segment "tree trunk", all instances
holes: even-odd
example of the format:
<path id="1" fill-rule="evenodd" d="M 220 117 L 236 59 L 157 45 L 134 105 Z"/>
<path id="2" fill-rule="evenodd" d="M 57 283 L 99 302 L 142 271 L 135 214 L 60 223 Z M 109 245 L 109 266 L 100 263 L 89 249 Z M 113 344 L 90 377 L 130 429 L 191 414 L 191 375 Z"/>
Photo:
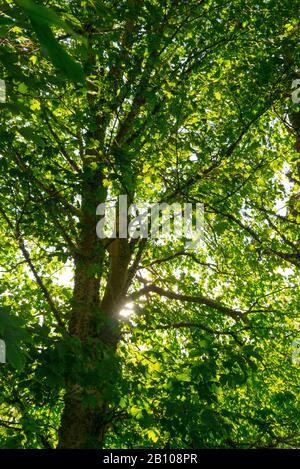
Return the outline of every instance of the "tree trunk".
<path id="1" fill-rule="evenodd" d="M 117 315 L 119 306 L 125 293 L 125 287 L 130 256 L 130 251 L 127 239 L 117 239 L 112 241 L 108 249 L 110 260 L 110 268 L 102 303 L 99 296 L 100 282 L 100 274 L 94 271 L 101 272 L 105 254 L 104 248 L 96 235 L 96 205 L 93 201 L 99 185 L 99 178 L 95 178 L 95 184 L 86 184 L 82 202 L 82 210 L 81 229 L 78 253 L 75 260 L 75 273 L 71 315 L 69 325 L 69 331 L 71 336 L 79 339 L 81 344 L 91 352 L 93 341 L 100 341 L 111 358 L 115 355 L 119 335 Z M 101 381 L 97 387 L 89 388 L 88 392 L 93 395 L 97 403 L 89 407 L 83 400 L 83 396 L 88 390 L 80 384 L 80 376 L 66 380 L 66 388 L 64 400 L 64 406 L 59 433 L 59 439 L 58 448 L 101 448 L 108 422 L 107 417 L 108 402 L 104 400 L 102 396 L 105 382 Z M 100 362 L 99 353 L 94 354 L 94 365 Z M 93 359 L 89 353 L 89 365 L 93 370 Z M 79 357 L 74 356 L 74 362 L 78 361 Z"/>

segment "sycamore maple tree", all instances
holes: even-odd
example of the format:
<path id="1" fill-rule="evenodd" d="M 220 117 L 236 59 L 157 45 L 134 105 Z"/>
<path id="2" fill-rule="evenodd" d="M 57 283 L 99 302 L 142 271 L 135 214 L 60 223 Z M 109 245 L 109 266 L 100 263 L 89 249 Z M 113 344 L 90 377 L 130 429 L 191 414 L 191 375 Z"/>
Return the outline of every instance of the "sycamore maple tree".
<path id="1" fill-rule="evenodd" d="M 6 83 L 6 102 L 0 105 L 1 231 L 0 338 L 6 341 L 8 363 L 0 365 L 0 448 L 130 448 L 299 447 L 299 362 L 293 346 L 299 338 L 299 305 L 298 278 L 300 262 L 299 239 L 300 209 L 300 107 L 290 99 L 299 64 L 298 1 L 283 0 L 78 0 L 66 1 L 2 0 L 0 18 L 0 77 Z M 99 239 L 96 234 L 98 204 L 124 193 L 130 201 L 199 202 L 205 206 L 204 240 L 193 250 L 186 248 L 186 239 Z"/>

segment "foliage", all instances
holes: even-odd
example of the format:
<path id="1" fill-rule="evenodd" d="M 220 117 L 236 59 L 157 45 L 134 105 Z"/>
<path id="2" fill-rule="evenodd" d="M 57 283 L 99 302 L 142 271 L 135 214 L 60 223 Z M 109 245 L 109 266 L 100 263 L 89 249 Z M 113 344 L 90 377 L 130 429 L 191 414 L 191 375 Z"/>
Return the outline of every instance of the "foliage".
<path id="1" fill-rule="evenodd" d="M 195 0 L 102 0 L 4 1 L 0 10 L 0 77 L 6 81 L 7 101 L 0 105 L 1 235 L 0 337 L 8 343 L 7 365 L 1 365 L 0 414 L 0 448 L 56 448 L 69 384 L 79 386 L 82 408 L 98 423 L 81 447 L 141 448 L 299 447 L 299 364 L 292 361 L 292 342 L 299 337 L 299 200 L 300 158 L 294 142 L 300 137 L 288 116 L 300 110 L 291 100 L 291 84 L 299 65 L 298 2 L 267 0 Z M 124 241 L 115 257 L 112 248 L 95 237 L 97 204 L 124 192 L 131 201 L 202 202 L 205 206 L 205 240 L 194 250 L 186 250 L 186 239 Z M 84 273 L 86 294 L 97 284 L 101 302 L 78 301 L 78 286 Z M 88 322 L 87 332 L 72 326 L 81 311 Z M 126 319 L 118 313 L 128 303 L 134 303 L 134 312 Z M 106 340 L 106 332 L 119 335 L 112 348 Z M 112 289 L 115 302 L 105 309 L 107 295 Z"/>

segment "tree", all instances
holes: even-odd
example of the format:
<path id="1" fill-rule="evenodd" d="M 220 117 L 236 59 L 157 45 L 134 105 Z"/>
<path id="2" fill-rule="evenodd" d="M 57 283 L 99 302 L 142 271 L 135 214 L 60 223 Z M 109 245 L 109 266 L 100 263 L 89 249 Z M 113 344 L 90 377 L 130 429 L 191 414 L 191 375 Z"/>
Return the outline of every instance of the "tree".
<path id="1" fill-rule="evenodd" d="M 297 279 L 299 264 L 299 154 L 295 148 L 294 123 L 289 117 L 300 111 L 291 100 L 291 85 L 300 58 L 297 50 L 298 2 L 264 0 L 231 2 L 210 0 L 47 1 L 18 0 L 3 3 L 0 24 L 2 76 L 7 86 L 7 101 L 1 105 L 0 143 L 2 231 L 1 244 L 2 285 L 0 333 L 7 345 L 8 365 L 1 368 L 2 380 L 0 418 L 2 446 L 31 448 L 168 447 L 286 447 L 299 445 L 298 363 L 291 361 L 291 343 L 299 337 Z M 163 243 L 148 239 L 99 239 L 96 232 L 98 205 L 124 193 L 130 202 L 205 203 L 205 239 L 195 250 L 187 249 L 185 239 L 166 238 Z M 61 281 L 63 268 L 71 270 L 73 287 Z M 124 316 L 129 303 L 134 310 L 127 320 Z"/>

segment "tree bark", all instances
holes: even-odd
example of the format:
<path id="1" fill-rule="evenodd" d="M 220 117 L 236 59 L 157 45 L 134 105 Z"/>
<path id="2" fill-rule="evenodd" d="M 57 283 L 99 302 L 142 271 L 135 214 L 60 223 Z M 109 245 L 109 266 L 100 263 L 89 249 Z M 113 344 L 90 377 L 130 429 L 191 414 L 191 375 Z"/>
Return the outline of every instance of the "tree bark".
<path id="1" fill-rule="evenodd" d="M 100 275 L 94 271 L 101 272 L 106 252 L 96 234 L 96 205 L 94 199 L 100 179 L 95 177 L 94 184 L 84 184 L 84 193 L 82 197 L 82 216 L 80 222 L 81 228 L 78 253 L 75 260 L 75 273 L 71 312 L 69 324 L 69 332 L 71 336 L 76 338 L 91 351 L 90 347 L 93 341 L 100 341 L 110 356 L 114 356 L 119 338 L 117 313 L 125 293 L 128 266 L 130 261 L 130 249 L 127 239 L 116 239 L 111 242 L 108 248 L 110 266 L 104 295 L 101 302 L 99 294 L 100 286 Z M 83 397 L 87 389 L 80 384 L 80 375 L 77 379 L 67 380 L 64 401 L 64 406 L 59 433 L 59 439 L 58 448 L 100 448 L 108 425 L 107 417 L 108 403 L 103 398 L 103 391 L 106 382 L 99 382 L 99 386 L 87 391 L 95 397 L 97 403 L 90 407 L 83 402 Z M 99 362 L 99 354 L 95 353 L 94 359 L 95 363 Z M 93 360 L 89 354 L 89 366 L 93 367 Z M 74 361 L 85 358 L 74 356 Z"/>

